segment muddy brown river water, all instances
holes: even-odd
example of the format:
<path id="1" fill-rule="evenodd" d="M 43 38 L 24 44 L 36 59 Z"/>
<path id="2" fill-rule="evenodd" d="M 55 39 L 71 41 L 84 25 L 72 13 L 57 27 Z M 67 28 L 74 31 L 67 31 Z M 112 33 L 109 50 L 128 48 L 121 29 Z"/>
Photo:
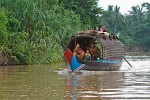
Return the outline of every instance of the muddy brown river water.
<path id="1" fill-rule="evenodd" d="M 77 73 L 73 73 L 69 71 L 63 63 L 51 65 L 43 65 L 21 66 L 6 66 L 0 67 L 0 100 L 150 100 L 150 56 L 127 56 L 127 60 L 133 65 L 132 69 L 125 61 L 123 64 L 120 70 L 118 71 L 82 71 Z"/>

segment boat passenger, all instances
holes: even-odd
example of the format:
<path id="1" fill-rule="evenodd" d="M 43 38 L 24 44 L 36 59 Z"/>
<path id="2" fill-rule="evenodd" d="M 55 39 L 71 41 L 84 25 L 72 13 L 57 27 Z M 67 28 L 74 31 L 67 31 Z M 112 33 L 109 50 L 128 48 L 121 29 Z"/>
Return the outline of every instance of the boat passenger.
<path id="1" fill-rule="evenodd" d="M 74 54 L 76 55 L 77 59 L 83 60 L 84 55 L 84 51 L 83 51 L 81 47 L 80 49 L 80 44 L 77 44 L 74 50 Z"/>
<path id="2" fill-rule="evenodd" d="M 91 55 L 89 50 L 86 50 L 85 56 L 85 60 L 91 60 Z"/>
<path id="3" fill-rule="evenodd" d="M 99 58 L 101 53 L 100 50 L 98 48 L 98 46 L 97 48 L 93 42 L 90 46 L 90 51 L 92 56 L 92 60 L 97 60 L 98 56 Z"/>
<path id="4" fill-rule="evenodd" d="M 107 32 L 107 30 L 105 26 L 103 25 L 99 25 L 98 30 L 98 32 Z"/>

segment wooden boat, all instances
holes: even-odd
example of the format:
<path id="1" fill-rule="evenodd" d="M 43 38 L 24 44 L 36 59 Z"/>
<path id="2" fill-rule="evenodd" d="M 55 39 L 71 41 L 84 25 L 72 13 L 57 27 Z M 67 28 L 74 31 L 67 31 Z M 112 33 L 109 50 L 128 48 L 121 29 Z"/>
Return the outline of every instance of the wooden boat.
<path id="1" fill-rule="evenodd" d="M 64 53 L 65 59 L 65 61 L 67 65 L 72 71 L 81 70 L 85 70 L 102 71 L 114 71 L 119 70 L 123 62 L 124 54 L 124 47 L 122 43 L 121 43 L 116 35 L 110 35 L 110 34 L 105 32 L 99 33 L 98 31 L 92 30 L 88 30 L 86 31 L 82 31 L 73 36 L 70 40 L 68 44 Z M 97 42 L 95 43 L 99 45 L 97 47 L 100 49 L 101 53 L 101 59 L 99 60 L 79 60 L 76 57 L 73 53 L 73 51 L 77 43 L 79 43 L 84 51 L 86 51 L 86 49 L 92 41 Z"/>

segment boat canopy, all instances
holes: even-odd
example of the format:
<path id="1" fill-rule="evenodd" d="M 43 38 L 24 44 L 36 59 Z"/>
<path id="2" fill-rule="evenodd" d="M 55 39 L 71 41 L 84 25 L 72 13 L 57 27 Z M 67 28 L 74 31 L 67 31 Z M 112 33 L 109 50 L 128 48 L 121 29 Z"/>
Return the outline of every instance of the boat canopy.
<path id="1" fill-rule="evenodd" d="M 73 36 L 67 46 L 67 48 L 68 48 L 73 52 L 74 49 L 77 43 L 80 44 L 81 48 L 85 51 L 90 48 L 90 44 L 94 42 L 97 44 L 99 44 L 99 48 L 101 52 L 101 58 L 105 60 L 105 59 L 108 60 L 122 60 L 124 56 L 124 47 L 122 43 L 121 43 L 116 35 L 108 35 L 110 34 L 105 32 L 99 33 L 96 31 L 82 31 Z"/>

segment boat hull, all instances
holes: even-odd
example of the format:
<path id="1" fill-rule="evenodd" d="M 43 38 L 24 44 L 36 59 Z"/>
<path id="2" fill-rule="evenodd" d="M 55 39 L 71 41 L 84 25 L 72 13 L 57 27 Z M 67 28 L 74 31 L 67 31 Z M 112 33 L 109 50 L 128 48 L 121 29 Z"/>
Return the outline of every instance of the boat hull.
<path id="1" fill-rule="evenodd" d="M 81 63 L 86 65 L 82 68 L 79 70 L 84 70 L 97 71 L 115 71 L 119 70 L 123 62 L 124 61 L 114 61 L 113 63 L 111 62 L 105 62 L 101 61 L 103 62 L 89 61 L 78 61 Z"/>
<path id="2" fill-rule="evenodd" d="M 98 71 L 114 71 L 119 70 L 123 62 L 122 60 L 107 60 L 101 59 L 97 61 L 89 60 L 80 60 L 76 59 L 76 56 L 69 50 L 71 49 L 67 49 L 64 53 L 66 65 L 73 71 L 82 70 Z"/>

